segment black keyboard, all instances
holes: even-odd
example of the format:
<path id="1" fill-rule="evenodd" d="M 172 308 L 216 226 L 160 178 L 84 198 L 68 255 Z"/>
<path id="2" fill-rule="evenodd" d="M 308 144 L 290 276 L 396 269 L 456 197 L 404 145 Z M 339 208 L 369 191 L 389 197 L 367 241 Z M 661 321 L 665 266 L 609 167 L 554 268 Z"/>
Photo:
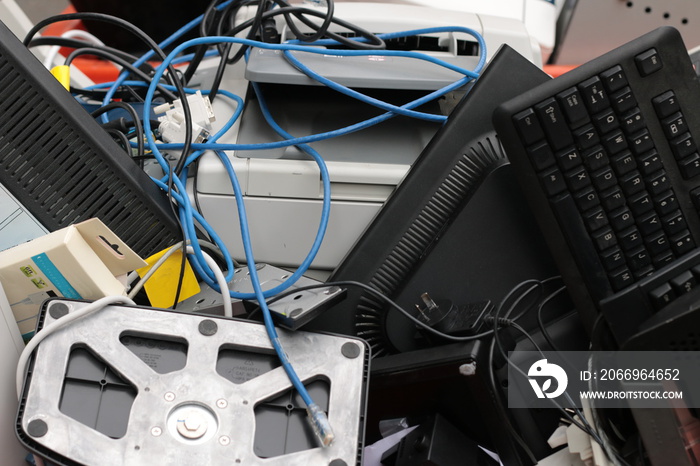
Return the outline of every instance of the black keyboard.
<path id="1" fill-rule="evenodd" d="M 700 137 L 700 85 L 680 35 L 675 29 L 667 27 L 658 29 L 503 104 L 494 112 L 494 125 L 511 162 L 515 167 L 531 208 L 546 238 L 576 306 L 589 331 L 602 311 L 620 345 L 634 334 L 645 320 L 697 286 L 700 276 L 700 218 L 700 155 L 696 144 Z"/>

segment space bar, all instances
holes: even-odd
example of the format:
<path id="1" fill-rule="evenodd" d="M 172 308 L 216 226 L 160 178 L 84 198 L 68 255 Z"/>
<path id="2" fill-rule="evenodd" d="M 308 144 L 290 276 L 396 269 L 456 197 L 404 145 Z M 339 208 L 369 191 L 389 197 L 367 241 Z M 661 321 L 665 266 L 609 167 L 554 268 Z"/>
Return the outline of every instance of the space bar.
<path id="1" fill-rule="evenodd" d="M 611 295 L 613 291 L 602 264 L 600 261 L 598 252 L 589 235 L 580 215 L 576 204 L 570 194 L 566 193 L 549 200 L 551 206 L 559 222 L 568 244 L 569 253 L 573 256 L 576 266 L 595 302 Z"/>

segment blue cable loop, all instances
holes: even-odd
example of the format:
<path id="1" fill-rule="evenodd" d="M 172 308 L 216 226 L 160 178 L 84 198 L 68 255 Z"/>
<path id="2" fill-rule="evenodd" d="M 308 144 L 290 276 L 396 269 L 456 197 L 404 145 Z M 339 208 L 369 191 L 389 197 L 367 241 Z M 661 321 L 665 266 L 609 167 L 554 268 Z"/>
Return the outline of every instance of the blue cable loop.
<path id="1" fill-rule="evenodd" d="M 255 265 L 243 196 L 238 180 L 228 157 L 222 150 L 228 146 L 240 149 L 246 145 L 216 145 L 215 141 L 230 128 L 238 118 L 243 107 L 242 99 L 238 101 L 237 110 L 227 124 L 211 138 L 212 143 L 193 146 L 197 152 L 188 157 L 183 172 L 171 180 L 175 189 L 171 194 L 180 206 L 179 216 L 195 251 L 193 265 L 202 279 L 213 281 L 208 285 L 218 289 L 203 258 L 197 257 L 199 247 L 194 226 L 195 220 L 210 234 L 227 258 L 228 273 L 233 274 L 233 267 L 224 244 L 200 214 L 193 210 L 185 191 L 187 165 L 198 158 L 205 150 L 213 149 L 223 164 L 232 183 L 239 214 L 239 220 L 244 249 L 254 291 L 250 294 L 229 293 L 234 297 L 245 299 L 257 299 L 263 314 L 265 327 L 271 342 L 290 381 L 308 407 L 316 406 L 288 359 L 280 343 L 265 297 L 278 293 L 289 286 L 307 270 L 320 246 L 327 226 L 330 209 L 330 182 L 326 166 L 319 154 L 304 143 L 353 132 L 392 117 L 399 113 L 417 115 L 409 109 L 424 103 L 420 99 L 400 107 L 389 106 L 376 100 L 372 105 L 383 105 L 387 113 L 340 131 L 325 133 L 322 138 L 315 134 L 312 138 L 293 138 L 280 127 L 271 116 L 257 85 L 253 83 L 254 91 L 259 94 L 261 109 L 266 119 L 276 132 L 286 139 L 285 145 L 297 145 L 314 159 L 319 167 L 323 184 L 323 209 L 318 233 L 308 256 L 294 274 L 281 285 L 266 292 L 262 289 Z M 267 49 L 283 50 L 287 53 L 293 50 L 310 53 L 326 53 L 326 51 L 290 44 L 269 44 L 237 38 L 211 37 L 191 40 L 179 45 L 156 70 L 155 76 L 149 86 L 144 103 L 144 129 L 149 147 L 165 174 L 170 170 L 153 138 L 150 122 L 150 111 L 156 83 L 162 78 L 165 68 L 184 49 L 191 46 L 225 42 L 242 44 Z M 485 60 L 485 45 L 479 35 L 475 34 L 481 46 L 482 57 L 475 71 L 466 70 L 426 55 L 413 52 L 383 51 L 382 55 L 418 58 L 444 66 L 466 76 L 452 85 L 430 94 L 430 100 L 477 78 Z M 161 44 L 163 48 L 201 22 L 202 15 L 186 25 Z M 126 79 L 129 73 L 122 73 L 107 92 L 105 103 L 109 102 L 117 89 Z M 346 56 L 378 55 L 378 51 L 357 51 L 335 50 L 334 55 Z M 164 190 L 168 189 L 167 176 L 154 182 Z M 150 51 L 134 63 L 139 66 L 154 54 Z M 256 144 L 255 149 L 270 148 L 263 144 Z M 230 2 L 226 2 L 217 8 L 222 8 Z M 170 148 L 162 144 L 160 148 Z"/>
<path id="2" fill-rule="evenodd" d="M 280 47 L 287 48 L 291 50 L 297 49 L 310 50 L 305 46 L 287 46 L 276 44 L 272 45 L 244 39 L 223 37 L 208 37 L 206 38 L 193 39 L 177 46 L 168 56 L 166 60 L 157 68 L 155 75 L 147 93 L 144 105 L 144 111 L 150 107 L 155 89 L 155 83 L 160 80 L 169 62 L 183 50 L 189 46 L 223 42 L 238 43 L 244 43 L 250 45 L 276 49 Z M 165 173 L 169 169 L 152 137 L 149 118 L 144 120 L 144 126 L 149 146 Z M 195 246 L 195 257 L 200 262 L 201 270 L 206 271 L 202 276 L 210 284 L 216 286 L 212 273 L 200 253 Z M 422 55 L 411 52 L 397 52 L 392 55 L 405 56 L 418 56 L 432 62 L 432 57 Z M 352 55 L 368 55 L 367 51 L 338 51 Z M 284 289 L 294 283 L 288 279 L 284 284 L 277 287 Z M 215 149 L 209 145 L 195 147 L 195 149 Z M 305 272 L 305 268 L 301 267 L 297 269 L 299 277 Z M 308 255 L 314 257 L 318 250 L 313 248 Z M 470 76 L 474 75 L 472 71 L 462 70 Z M 393 112 L 389 112 L 386 117 L 395 116 Z M 257 148 L 261 148 L 265 145 L 256 145 Z M 193 228 L 188 228 L 191 235 Z M 222 149 L 220 144 L 216 149 Z M 305 261 L 310 265 L 311 261 Z M 320 51 L 310 51 L 316 53 Z"/>

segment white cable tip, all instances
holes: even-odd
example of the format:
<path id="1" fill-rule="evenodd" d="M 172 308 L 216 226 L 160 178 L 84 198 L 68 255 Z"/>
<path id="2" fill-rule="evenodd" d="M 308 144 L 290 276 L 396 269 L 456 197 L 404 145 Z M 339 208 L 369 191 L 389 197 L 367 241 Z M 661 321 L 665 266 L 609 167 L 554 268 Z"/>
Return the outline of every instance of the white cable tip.
<path id="1" fill-rule="evenodd" d="M 315 434 L 321 442 L 324 447 L 328 447 L 334 440 L 334 435 L 331 426 L 325 413 L 321 410 L 319 406 L 313 403 L 307 407 L 307 412 L 310 423 Z"/>

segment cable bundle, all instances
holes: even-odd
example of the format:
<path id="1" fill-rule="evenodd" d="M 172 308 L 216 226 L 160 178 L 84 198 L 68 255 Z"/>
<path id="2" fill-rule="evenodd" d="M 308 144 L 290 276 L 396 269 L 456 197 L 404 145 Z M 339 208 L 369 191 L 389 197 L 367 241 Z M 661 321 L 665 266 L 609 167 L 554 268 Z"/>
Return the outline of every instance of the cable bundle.
<path id="1" fill-rule="evenodd" d="M 122 72 L 115 82 L 96 85 L 88 89 L 73 89 L 74 94 L 101 99 L 104 105 L 93 113 L 126 151 L 139 160 L 154 157 L 164 174 L 153 181 L 170 196 L 174 214 L 180 220 L 183 240 L 181 245 L 199 278 L 212 287 L 235 299 L 255 299 L 259 303 L 268 335 L 293 385 L 307 405 L 314 429 L 325 446 L 333 440 L 333 434 L 325 415 L 312 400 L 281 346 L 266 300 L 288 289 L 309 269 L 322 243 L 330 215 L 330 179 L 323 157 L 308 144 L 362 130 L 398 115 L 442 123 L 447 117 L 416 111 L 418 107 L 462 87 L 477 78 L 486 61 L 485 41 L 477 32 L 465 27 L 441 27 L 378 35 L 335 17 L 333 0 L 327 0 L 324 8 L 310 8 L 291 5 L 284 0 L 213 0 L 202 13 L 158 45 L 138 28 L 121 19 L 99 13 L 76 13 L 49 18 L 39 23 L 28 34 L 24 42 L 28 46 L 52 44 L 70 47 L 75 50 L 65 59 L 67 65 L 77 56 L 87 54 L 106 59 L 122 67 Z M 229 157 L 224 151 L 241 150 L 260 150 L 294 145 L 315 161 L 319 169 L 323 187 L 323 198 L 320 222 L 313 244 L 300 266 L 282 284 L 264 291 L 257 274 L 242 191 Z M 259 144 L 221 144 L 217 142 L 238 120 L 243 111 L 244 99 L 220 87 L 226 66 L 247 58 L 252 47 L 279 51 L 297 69 L 322 85 L 383 110 L 379 116 L 325 133 L 297 136 L 290 134 L 273 119 L 259 85 L 251 83 L 265 120 L 283 140 Z M 303 54 L 326 54 L 329 47 L 336 56 L 357 56 L 380 55 L 424 60 L 457 72 L 464 77 L 451 84 L 411 102 L 398 106 L 373 98 L 328 79 L 303 64 Z M 232 280 L 235 270 L 232 258 L 221 238 L 192 204 L 186 193 L 186 184 L 190 169 L 207 150 L 213 152 L 220 160 L 230 180 L 236 199 L 245 255 L 254 292 L 245 294 L 228 291 L 223 284 Z M 217 54 L 220 58 L 212 89 L 198 90 L 211 101 L 217 98 L 231 99 L 236 110 L 220 130 L 201 141 L 193 139 L 193 118 L 187 96 L 198 91 L 187 86 L 203 59 Z M 465 34 L 474 37 L 479 45 L 480 58 L 474 70 L 467 70 L 428 55 L 408 51 L 386 50 L 385 40 L 447 32 Z M 93 41 L 86 42 L 72 38 L 33 38 L 36 33 L 51 22 L 74 20 L 106 22 L 123 28 L 141 39 L 149 47 L 149 52 L 138 58 Z M 158 130 L 151 118 L 151 109 L 157 102 L 177 100 L 182 111 L 184 137 L 180 143 L 158 141 Z M 199 240 L 203 233 L 209 237 L 222 258 L 223 274 L 203 251 Z M 280 17 L 294 36 L 294 40 L 285 40 L 275 26 Z M 201 37 L 178 43 L 182 36 L 197 27 Z M 256 8 L 252 18 L 240 21 L 242 8 Z M 176 164 L 167 159 L 162 151 L 179 152 Z M 129 118 L 109 118 L 110 112 L 121 109 Z M 349 30 L 349 35 L 331 31 L 331 24 Z M 141 116 L 134 109 L 137 105 L 142 108 Z M 179 297 L 181 282 L 178 288 L 174 308 Z M 188 63 L 178 68 L 173 67 L 178 63 Z M 163 50 L 173 48 L 167 55 Z"/>

